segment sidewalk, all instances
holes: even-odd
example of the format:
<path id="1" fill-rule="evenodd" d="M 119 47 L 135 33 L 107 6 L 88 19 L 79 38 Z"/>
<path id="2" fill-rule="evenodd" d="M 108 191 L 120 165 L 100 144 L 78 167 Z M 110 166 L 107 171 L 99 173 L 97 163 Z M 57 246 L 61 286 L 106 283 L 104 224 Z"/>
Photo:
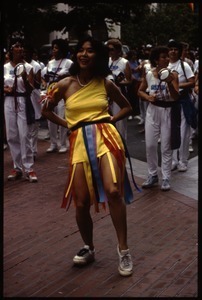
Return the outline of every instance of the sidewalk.
<path id="1" fill-rule="evenodd" d="M 49 154 L 45 153 L 50 143 L 39 138 L 39 153 L 35 165 L 35 170 L 38 176 L 38 183 L 31 184 L 23 179 L 15 182 L 7 182 L 7 175 L 12 166 L 9 150 L 4 151 L 4 292 L 3 297 L 146 297 L 188 297 L 193 298 L 198 296 L 198 203 L 198 157 L 192 158 L 187 173 L 173 173 L 171 184 L 172 188 L 169 192 L 162 192 L 159 186 L 149 190 L 144 190 L 140 193 L 134 190 L 134 202 L 127 207 L 128 217 L 128 241 L 134 263 L 134 274 L 130 277 L 124 278 L 119 275 L 117 270 L 118 260 L 116 250 L 117 240 L 108 210 L 95 214 L 92 208 L 92 214 L 94 225 L 94 239 L 96 250 L 96 262 L 82 268 L 74 267 L 72 261 L 73 256 L 83 245 L 75 221 L 75 212 L 73 204 L 68 212 L 60 208 L 63 192 L 68 170 L 67 155 L 57 153 Z M 146 177 L 147 171 L 146 163 L 132 159 L 135 178 L 140 187 Z"/>

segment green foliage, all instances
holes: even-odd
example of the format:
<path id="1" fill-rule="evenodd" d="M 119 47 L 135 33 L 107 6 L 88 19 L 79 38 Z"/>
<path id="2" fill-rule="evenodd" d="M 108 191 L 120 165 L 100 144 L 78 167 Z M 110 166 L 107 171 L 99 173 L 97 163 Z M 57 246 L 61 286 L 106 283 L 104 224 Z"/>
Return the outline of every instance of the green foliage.
<path id="1" fill-rule="evenodd" d="M 73 32 L 79 38 L 83 32 L 90 28 L 93 32 L 98 29 L 105 40 L 106 27 L 104 22 L 105 18 L 111 19 L 115 22 L 121 22 L 121 38 L 124 44 L 131 46 L 139 46 L 146 43 L 157 44 L 166 44 L 170 38 L 188 42 L 194 47 L 199 46 L 199 38 L 198 33 L 199 21 L 197 12 L 192 12 L 188 3 L 159 3 L 156 10 L 150 10 L 149 3 L 131 1 L 104 1 L 100 2 L 90 1 L 89 2 L 68 0 L 62 1 L 36 1 L 32 0 L 26 1 L 23 0 L 15 1 L 4 0 L 3 21 L 4 31 L 3 43 L 6 44 L 13 32 L 23 32 L 26 39 L 31 39 L 37 43 L 40 35 L 47 35 L 53 30 Z M 55 5 L 60 2 L 67 3 L 73 8 L 67 15 L 65 12 L 58 12 Z"/>
<path id="2" fill-rule="evenodd" d="M 168 40 L 172 38 L 181 41 L 185 41 L 189 43 L 191 47 L 195 47 L 199 46 L 199 27 L 198 12 L 192 12 L 188 4 L 189 3 L 162 3 L 157 6 L 157 10 L 145 13 L 142 19 L 138 21 L 138 23 L 133 20 L 129 20 L 127 24 L 122 25 L 122 39 L 129 42 L 127 43 L 132 47 L 137 46 L 149 43 L 153 45 L 160 44 L 167 44 Z"/>

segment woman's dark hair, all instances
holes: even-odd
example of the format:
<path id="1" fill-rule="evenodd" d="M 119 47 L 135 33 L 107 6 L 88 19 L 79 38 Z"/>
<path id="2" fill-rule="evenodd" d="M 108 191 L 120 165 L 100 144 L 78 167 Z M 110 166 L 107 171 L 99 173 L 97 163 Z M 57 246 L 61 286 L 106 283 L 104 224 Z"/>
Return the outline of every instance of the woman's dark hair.
<path id="1" fill-rule="evenodd" d="M 159 58 L 161 53 L 163 53 L 168 54 L 169 48 L 166 46 L 156 46 L 158 47 L 154 47 L 151 51 L 149 59 L 152 67 L 156 67 L 157 66 L 156 62 Z"/>
<path id="2" fill-rule="evenodd" d="M 70 75 L 76 75 L 80 72 L 80 67 L 77 61 L 77 54 L 82 47 L 85 42 L 90 42 L 92 47 L 96 54 L 95 61 L 95 63 L 93 71 L 94 75 L 97 76 L 106 77 L 109 73 L 110 75 L 110 70 L 108 65 L 109 61 L 109 51 L 107 47 L 101 41 L 95 40 L 92 36 L 88 36 L 79 41 L 76 47 L 72 57 L 73 64 L 71 66 L 69 70 Z"/>
<path id="3" fill-rule="evenodd" d="M 53 40 L 51 44 L 53 49 L 54 44 L 55 45 L 57 45 L 61 54 L 62 58 L 66 58 L 68 54 L 69 50 L 69 45 L 67 41 L 63 39 L 57 39 Z"/>
<path id="4" fill-rule="evenodd" d="M 135 56 L 137 59 L 137 52 L 134 50 L 129 50 L 126 56 L 126 59 L 130 60 Z"/>
<path id="5" fill-rule="evenodd" d="M 120 56 L 122 56 L 123 52 L 122 51 L 122 44 L 120 40 L 118 39 L 112 38 L 114 39 L 109 39 L 107 42 L 107 46 L 112 45 L 116 50 L 120 52 Z"/>

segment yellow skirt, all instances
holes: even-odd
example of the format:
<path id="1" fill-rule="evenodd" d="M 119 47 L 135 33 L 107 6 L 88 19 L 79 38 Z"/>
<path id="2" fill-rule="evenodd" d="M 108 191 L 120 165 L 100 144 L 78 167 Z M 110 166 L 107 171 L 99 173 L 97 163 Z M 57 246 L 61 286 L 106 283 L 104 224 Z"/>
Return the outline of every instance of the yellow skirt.
<path id="1" fill-rule="evenodd" d="M 97 188 L 95 185 L 95 178 L 91 160 L 93 155 L 92 154 L 93 149 L 96 156 L 96 160 L 105 154 L 107 154 L 111 171 L 112 173 L 113 182 L 116 184 L 117 180 L 111 154 L 116 158 L 121 172 L 122 184 L 122 188 L 124 180 L 125 160 L 126 162 L 124 146 L 121 137 L 116 128 L 112 124 L 108 123 L 101 123 L 95 124 L 87 125 L 72 132 L 69 138 L 70 144 L 70 170 L 62 204 L 62 208 L 68 209 L 70 205 L 71 201 L 73 197 L 72 184 L 77 163 L 83 163 L 84 170 L 89 191 L 91 204 L 95 204 L 95 211 L 99 212 L 99 208 L 98 204 L 102 203 L 103 207 L 105 207 L 105 203 L 108 199 L 103 199 L 102 192 L 97 192 Z M 90 138 L 88 132 L 86 136 L 85 130 L 90 130 Z M 123 188 L 121 192 L 123 196 Z"/>

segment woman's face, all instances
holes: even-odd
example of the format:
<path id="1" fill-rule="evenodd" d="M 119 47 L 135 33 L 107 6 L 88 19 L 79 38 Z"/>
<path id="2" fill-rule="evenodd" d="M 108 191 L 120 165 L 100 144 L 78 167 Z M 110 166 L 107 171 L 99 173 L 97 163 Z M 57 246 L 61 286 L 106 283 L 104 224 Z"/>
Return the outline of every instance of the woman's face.
<path id="1" fill-rule="evenodd" d="M 114 45 L 110 44 L 108 44 L 109 52 L 109 56 L 113 59 L 115 59 L 121 56 L 121 54 L 119 50 L 114 47 Z"/>
<path id="2" fill-rule="evenodd" d="M 52 48 L 52 54 L 55 59 L 60 58 L 61 55 L 60 50 L 58 46 L 59 45 L 54 44 Z"/>
<path id="3" fill-rule="evenodd" d="M 77 61 L 81 69 L 91 69 L 94 65 L 95 63 L 96 53 L 92 46 L 90 42 L 84 42 L 84 43 L 80 49 L 78 50 L 77 55 Z"/>
<path id="4" fill-rule="evenodd" d="M 169 49 L 169 57 L 172 62 L 174 62 L 178 60 L 179 58 L 179 49 L 174 47 L 170 48 Z"/>
<path id="5" fill-rule="evenodd" d="M 21 56 L 19 57 L 23 56 L 23 52 L 24 50 L 22 44 L 18 42 L 16 42 L 12 47 L 12 51 L 13 55 L 17 56 Z"/>
<path id="6" fill-rule="evenodd" d="M 168 53 L 160 53 L 159 58 L 157 62 L 158 69 L 159 68 L 166 68 L 168 66 L 169 62 L 169 58 Z"/>

